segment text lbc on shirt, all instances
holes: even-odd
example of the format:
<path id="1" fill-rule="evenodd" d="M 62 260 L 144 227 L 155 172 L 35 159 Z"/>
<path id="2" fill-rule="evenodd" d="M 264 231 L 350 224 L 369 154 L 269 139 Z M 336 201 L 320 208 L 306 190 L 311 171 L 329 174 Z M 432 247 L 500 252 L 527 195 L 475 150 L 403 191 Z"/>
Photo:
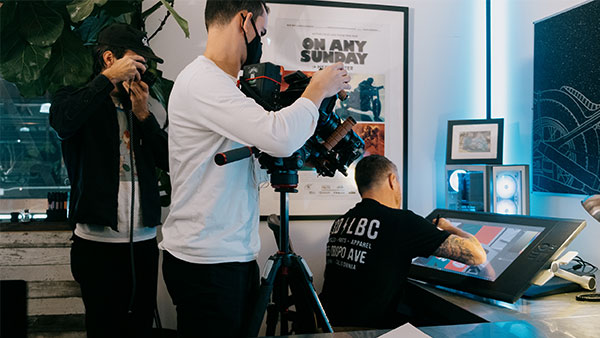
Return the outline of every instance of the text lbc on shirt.
<path id="1" fill-rule="evenodd" d="M 325 280 L 321 297 L 329 318 L 334 325 L 378 327 L 394 327 L 396 320 L 396 310 L 403 297 L 403 287 L 412 259 L 418 256 L 429 257 L 450 234 L 439 230 L 431 223 L 410 211 L 390 208 L 370 199 L 364 199 L 344 215 L 335 221 L 331 229 L 327 248 Z"/>

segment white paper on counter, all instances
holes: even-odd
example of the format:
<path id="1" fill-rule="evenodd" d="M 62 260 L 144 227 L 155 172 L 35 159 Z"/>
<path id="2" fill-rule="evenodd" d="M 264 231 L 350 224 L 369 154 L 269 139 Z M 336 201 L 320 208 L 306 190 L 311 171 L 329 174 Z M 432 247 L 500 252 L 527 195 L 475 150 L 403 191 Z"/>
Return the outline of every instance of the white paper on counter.
<path id="1" fill-rule="evenodd" d="M 421 331 L 409 323 L 403 325 L 384 334 L 379 337 L 384 338 L 394 338 L 398 337 L 407 338 L 415 338 L 430 337 L 430 336 Z"/>

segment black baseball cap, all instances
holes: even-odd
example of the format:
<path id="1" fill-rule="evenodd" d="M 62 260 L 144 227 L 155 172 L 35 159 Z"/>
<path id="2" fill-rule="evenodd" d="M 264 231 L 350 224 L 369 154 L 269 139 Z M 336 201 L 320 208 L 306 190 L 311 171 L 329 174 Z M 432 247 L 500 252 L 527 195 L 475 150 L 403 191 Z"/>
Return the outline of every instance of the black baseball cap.
<path id="1" fill-rule="evenodd" d="M 149 46 L 146 33 L 136 29 L 129 25 L 124 23 L 115 23 L 108 26 L 101 31 L 98 36 L 98 44 L 128 49 L 133 51 L 147 59 L 151 59 L 163 64 L 164 60 L 156 55 Z"/>

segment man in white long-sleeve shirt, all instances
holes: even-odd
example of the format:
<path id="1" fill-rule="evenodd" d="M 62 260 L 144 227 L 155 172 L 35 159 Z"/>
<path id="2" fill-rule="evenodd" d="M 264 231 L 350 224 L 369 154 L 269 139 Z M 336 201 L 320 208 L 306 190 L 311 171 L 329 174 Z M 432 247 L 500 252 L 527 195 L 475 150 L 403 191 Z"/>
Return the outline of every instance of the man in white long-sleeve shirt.
<path id="1" fill-rule="evenodd" d="M 206 51 L 186 67 L 177 78 L 170 97 L 169 112 L 169 162 L 172 184 L 172 200 L 170 213 L 162 229 L 163 240 L 159 246 L 164 252 L 163 274 L 170 294 L 177 309 L 178 333 L 179 337 L 218 336 L 234 337 L 244 335 L 248 318 L 258 291 L 259 276 L 256 259 L 260 246 L 258 231 L 259 216 L 258 203 L 259 165 L 250 157 L 218 168 L 213 161 L 215 154 L 243 146 L 254 146 L 268 154 L 277 157 L 287 157 L 302 146 L 314 132 L 318 119 L 318 107 L 323 99 L 349 87 L 350 78 L 340 62 L 316 73 L 300 99 L 276 113 L 266 111 L 236 87 L 236 79 L 242 65 L 259 62 L 261 50 L 261 36 L 266 34 L 268 8 L 262 1 L 236 0 L 207 0 L 205 15 L 208 37 Z"/>

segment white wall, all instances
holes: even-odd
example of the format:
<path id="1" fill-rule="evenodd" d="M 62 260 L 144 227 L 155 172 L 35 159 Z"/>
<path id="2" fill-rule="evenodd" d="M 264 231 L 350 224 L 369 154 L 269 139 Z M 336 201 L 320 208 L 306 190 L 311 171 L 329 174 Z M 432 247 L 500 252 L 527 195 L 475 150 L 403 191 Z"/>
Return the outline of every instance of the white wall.
<path id="1" fill-rule="evenodd" d="M 415 0 L 397 1 L 349 0 L 353 2 L 406 6 L 410 8 L 409 67 L 409 168 L 408 207 L 421 215 L 427 215 L 434 207 L 444 207 L 444 195 L 443 191 L 447 120 L 454 119 L 485 118 L 485 0 Z M 531 164 L 531 152 L 533 64 L 533 26 L 532 22 L 581 2 L 581 0 L 497 0 L 493 3 L 493 65 L 492 86 L 493 117 L 505 117 L 505 163 L 520 163 Z M 175 9 L 190 22 L 191 39 L 185 39 L 180 29 L 171 18 L 161 33 L 151 41 L 152 48 L 167 61 L 161 66 L 167 78 L 174 79 L 181 69 L 204 50 L 206 37 L 203 18 L 205 1 L 177 0 Z M 600 263 L 600 251 L 593 241 L 600 237 L 600 226 L 584 212 L 579 203 L 582 196 L 565 196 L 534 193 L 531 197 L 531 213 L 537 215 L 587 219 L 589 225 L 571 247 L 596 264 Z M 330 221 L 313 222 L 292 222 L 291 227 L 292 241 L 297 252 L 306 258 L 315 276 L 315 281 L 318 291 L 322 285 L 325 246 Z M 262 249 L 258 260 L 261 266 L 275 250 L 275 242 L 266 225 L 261 224 Z M 162 16 L 162 12 L 150 17 L 146 28 L 151 32 Z M 168 295 L 161 290 L 161 313 L 167 311 Z M 173 327 L 174 314 L 163 314 L 165 327 Z"/>
<path id="2" fill-rule="evenodd" d="M 492 1 L 492 117 L 505 117 L 504 163 L 523 163 L 531 165 L 532 159 L 533 62 L 534 22 L 588 1 L 580 0 L 512 0 L 508 1 Z M 580 255 L 594 264 L 600 263 L 600 251 L 596 240 L 600 238 L 600 226 L 581 206 L 580 202 L 586 196 L 578 195 L 563 195 L 535 192 L 530 195 L 531 215 L 554 217 L 583 219 L 587 221 L 587 227 L 570 245 L 569 249 L 579 251 Z"/>

